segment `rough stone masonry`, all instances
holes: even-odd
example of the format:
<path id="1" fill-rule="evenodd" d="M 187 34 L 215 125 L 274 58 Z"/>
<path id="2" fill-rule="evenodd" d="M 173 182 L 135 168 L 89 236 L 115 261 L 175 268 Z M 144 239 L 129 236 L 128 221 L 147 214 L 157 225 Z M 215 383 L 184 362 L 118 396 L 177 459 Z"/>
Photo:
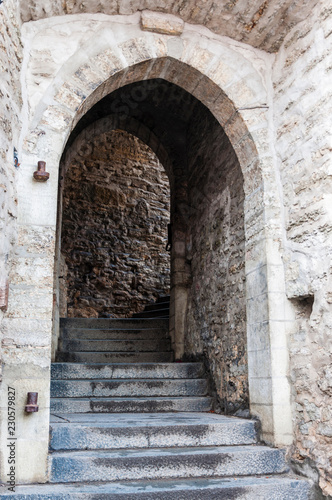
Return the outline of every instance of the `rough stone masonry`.
<path id="1" fill-rule="evenodd" d="M 83 150 L 71 154 L 70 164 L 66 165 L 64 177 L 62 233 L 61 249 L 65 262 L 62 288 L 61 317 L 129 317 L 135 312 L 141 311 L 146 304 L 169 292 L 170 274 L 170 256 L 166 251 L 167 227 L 169 220 L 169 183 L 163 168 L 154 153 L 136 137 L 119 130 L 107 133 L 103 133 L 97 129 Z"/>
<path id="2" fill-rule="evenodd" d="M 24 408 L 27 390 L 39 390 L 40 408 L 37 425 L 22 412 L 18 413 L 20 462 L 18 468 L 21 481 L 46 481 L 49 410 L 49 370 L 51 346 L 57 179 L 59 161 L 74 122 L 88 110 L 90 96 L 103 96 L 113 74 L 113 90 L 134 75 L 140 81 L 152 73 L 155 78 L 172 78 L 202 101 L 223 126 L 242 168 L 251 153 L 256 155 L 245 172 L 243 212 L 238 170 L 229 169 L 229 181 L 233 188 L 220 211 L 212 205 L 203 230 L 213 233 L 208 248 L 203 248 L 207 234 L 199 231 L 199 217 L 192 222 L 197 254 L 191 261 L 195 274 L 186 316 L 200 350 L 212 358 L 211 369 L 216 385 L 229 392 L 231 402 L 249 397 L 251 410 L 258 412 L 264 425 L 278 416 L 279 427 L 291 429 L 290 456 L 298 470 L 313 478 L 321 495 L 332 496 L 331 431 L 332 400 L 331 327 L 332 322 L 331 243 L 331 126 L 332 104 L 331 72 L 332 14 L 329 0 L 299 1 L 184 2 L 118 1 L 3 1 L 0 6 L 0 197 L 0 278 L 10 282 L 8 311 L 0 310 L 3 382 L 2 396 L 13 382 L 19 387 L 18 406 Z M 265 396 L 286 394 L 290 384 L 291 422 L 284 420 L 283 406 L 263 405 Z M 46 160 L 51 172 L 50 179 L 42 189 L 32 182 L 37 160 Z M 247 349 L 248 362 L 246 367 L 244 303 L 246 307 L 246 328 L 251 317 L 256 350 Z M 231 302 L 218 294 L 217 275 L 229 277 L 227 292 L 235 299 Z M 164 14 L 176 16 L 177 22 L 172 34 L 159 33 L 156 27 L 168 24 L 169 18 L 158 21 Z M 247 390 L 246 369 L 253 380 L 263 365 L 268 376 Z M 229 315 L 217 320 L 224 337 L 215 332 L 215 307 L 228 307 Z M 227 267 L 216 257 L 233 256 L 231 246 L 237 240 L 237 262 Z M 141 13 L 143 9 L 156 11 L 147 31 L 142 28 Z M 219 235 L 220 225 L 228 234 L 229 249 L 217 246 L 226 239 Z M 250 274 L 252 262 L 265 258 L 259 272 Z M 253 307 L 247 290 L 262 291 Z M 202 282 L 211 294 L 195 293 L 194 286 Z M 265 309 L 259 300 L 265 294 L 268 285 L 269 303 Z M 216 85 L 218 92 L 207 92 L 206 79 Z M 35 459 L 27 469 L 25 456 L 32 451 Z M 242 288 L 243 282 L 242 255 L 245 262 L 246 290 Z M 226 366 L 234 378 L 221 380 Z M 20 167 L 14 167 L 14 147 L 18 152 Z M 255 169 L 258 163 L 262 167 L 262 183 Z M 202 277 L 199 273 L 201 264 L 209 272 Z M 195 193 L 191 190 L 189 198 L 195 203 Z M 237 118 L 240 124 L 238 128 L 231 126 Z M 211 288 L 208 273 L 214 273 Z M 1 443 L 6 438 L 1 426 Z M 192 67 L 201 77 L 193 77 Z M 187 338 L 188 355 L 192 346 Z M 231 344 L 232 333 L 238 341 Z M 202 311 L 194 310 L 195 301 Z M 103 314 L 96 306 L 94 314 Z M 287 322 L 286 336 L 281 334 Z M 203 321 L 207 312 L 209 324 Z M 254 397 L 261 401 L 254 406 Z"/>

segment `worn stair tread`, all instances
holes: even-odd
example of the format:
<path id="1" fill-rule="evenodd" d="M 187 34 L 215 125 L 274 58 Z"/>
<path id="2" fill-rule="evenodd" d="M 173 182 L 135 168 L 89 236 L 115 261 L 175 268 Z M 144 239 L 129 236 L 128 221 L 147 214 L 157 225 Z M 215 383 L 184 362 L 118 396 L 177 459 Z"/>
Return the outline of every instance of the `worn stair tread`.
<path id="1" fill-rule="evenodd" d="M 86 379 L 105 378 L 109 379 L 116 378 L 172 378 L 176 379 L 187 378 L 198 378 L 202 376 L 204 372 L 204 365 L 201 363 L 176 363 L 172 362 L 146 363 L 83 363 L 57 362 L 51 364 L 52 380 L 65 379 Z"/>
<path id="2" fill-rule="evenodd" d="M 170 303 L 169 301 L 162 301 L 164 302 L 159 301 L 161 302 L 156 302 L 152 304 L 147 304 L 144 309 L 144 311 L 152 311 L 158 309 L 158 310 L 163 309 L 168 309 L 169 311 Z"/>
<path id="3" fill-rule="evenodd" d="M 94 329 L 99 328 L 97 329 L 119 328 L 136 328 L 134 329 L 143 328 L 163 328 L 168 327 L 169 320 L 166 318 L 60 318 L 60 328 L 79 328 L 83 326 L 83 328 L 87 329 L 91 327 Z"/>
<path id="4" fill-rule="evenodd" d="M 51 397 L 69 397 L 73 398 L 82 397 L 125 397 L 134 396 L 138 397 L 151 396 L 181 396 L 194 395 L 203 396 L 207 394 L 207 379 L 108 379 L 101 379 L 83 380 L 51 380 Z"/>
<path id="5" fill-rule="evenodd" d="M 192 412 L 199 411 L 206 412 L 211 410 L 212 404 L 212 398 L 205 396 L 195 396 L 179 397 L 169 396 L 167 397 L 148 397 L 96 398 L 92 397 L 88 398 L 51 398 L 51 412 L 56 413 L 95 413 L 104 412 L 123 413 L 131 412 L 135 413 L 174 412 L 180 411 L 185 412 Z"/>
<path id="6" fill-rule="evenodd" d="M 158 352 L 112 352 L 76 351 L 72 352 L 68 351 L 61 351 L 57 353 L 57 361 L 67 362 L 88 363 L 98 362 L 99 363 L 108 363 L 120 362 L 124 363 L 161 362 L 172 362 L 174 356 L 172 351 Z"/>
<path id="7" fill-rule="evenodd" d="M 114 353 L 121 352 L 166 352 L 171 351 L 171 340 L 166 338 L 164 339 L 117 339 L 68 339 L 60 340 L 64 351 L 87 352 L 110 352 Z"/>
<path id="8" fill-rule="evenodd" d="M 89 340 L 87 339 L 96 340 L 135 340 L 158 339 L 162 338 L 163 339 L 169 338 L 168 332 L 168 328 L 164 328 L 128 329 L 130 328 L 122 329 L 100 329 L 96 328 L 92 329 L 76 328 L 67 329 L 61 328 L 61 339 L 64 340 L 70 339 Z"/>
<path id="9" fill-rule="evenodd" d="M 264 474 L 276 474 L 288 472 L 288 466 L 284 460 L 285 450 L 256 445 L 240 446 L 179 447 L 167 448 L 150 448 L 138 449 L 59 451 L 51 453 L 51 482 L 90 481 L 99 481 L 170 478 L 185 477 L 204 477 L 241 475 Z"/>
<path id="10" fill-rule="evenodd" d="M 168 329 L 166 324 L 164 327 L 155 327 L 148 324 L 145 328 L 142 326 L 138 328 L 134 325 L 133 327 L 127 327 L 123 328 L 119 327 L 111 328 L 113 327 L 102 327 L 98 328 L 94 326 L 93 328 L 77 327 L 73 327 L 69 330 L 72 332 L 80 332 L 84 331 L 91 332 L 97 331 L 126 333 L 125 332 L 139 333 L 142 332 L 159 332 L 163 331 L 167 333 Z M 65 326 L 60 329 L 66 331 Z"/>
<path id="11" fill-rule="evenodd" d="M 136 313 L 133 314 L 132 319 L 138 319 L 142 318 L 142 319 L 163 318 L 169 318 L 169 309 L 167 308 L 159 308 L 161 309 L 146 310 Z"/>
<path id="12" fill-rule="evenodd" d="M 214 413 L 184 412 L 178 412 L 180 413 L 146 414 L 147 413 L 139 414 L 123 413 L 120 420 L 118 415 L 110 414 L 78 414 L 74 413 L 62 414 L 60 420 L 52 413 L 50 419 L 51 423 L 70 423 L 82 425 L 89 425 L 92 423 L 110 425 L 117 427 L 126 427 L 130 425 L 132 427 L 153 426 L 157 425 L 172 426 L 186 425 L 209 424 L 231 425 L 235 423 L 245 425 L 255 425 L 257 421 L 231 416 L 227 416 Z"/>
<path id="13" fill-rule="evenodd" d="M 221 446 L 193 447 L 186 447 L 156 448 L 132 449 L 106 450 L 75 450 L 52 452 L 52 458 L 68 457 L 73 458 L 80 458 L 86 460 L 90 457 L 95 458 L 133 458 L 140 457 L 144 458 L 149 457 L 160 457 L 164 456 L 169 457 L 211 455 L 216 455 L 239 454 L 244 455 L 260 453 L 268 455 L 272 453 L 278 455 L 284 459 L 285 451 L 282 449 L 269 447 L 264 445 L 255 444 L 251 445 Z"/>
<path id="14" fill-rule="evenodd" d="M 203 500 L 229 500 L 238 498 L 242 500 L 308 500 L 310 484 L 303 479 L 271 476 L 272 477 L 246 477 L 179 479 L 175 480 L 123 481 L 107 483 L 76 483 L 32 485 L 17 486 L 15 494 L 10 494 L 7 489 L 3 493 L 3 500 L 15 497 L 19 500 L 67 500 L 72 499 L 83 500 L 96 500 L 100 499 L 119 500 Z"/>
<path id="15" fill-rule="evenodd" d="M 219 415 L 181 412 L 176 414 L 169 413 L 159 414 L 134 414 L 126 413 L 122 414 L 120 420 L 118 414 L 70 414 L 50 415 L 51 433 L 50 446 L 51 450 L 88 449 L 146 448 L 150 447 L 199 446 L 255 444 L 257 437 L 255 421 Z"/>

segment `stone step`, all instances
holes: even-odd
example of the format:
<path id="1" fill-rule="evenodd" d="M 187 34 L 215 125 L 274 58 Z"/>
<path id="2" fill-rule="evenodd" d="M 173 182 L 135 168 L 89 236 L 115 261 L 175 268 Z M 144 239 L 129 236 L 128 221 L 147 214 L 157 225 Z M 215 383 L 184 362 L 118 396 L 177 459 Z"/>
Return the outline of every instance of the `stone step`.
<path id="1" fill-rule="evenodd" d="M 139 379 L 101 380 L 96 379 L 92 380 L 51 380 L 51 397 L 57 398 L 104 397 L 157 397 L 174 396 L 178 397 L 189 396 L 206 396 L 208 387 L 206 379 L 161 379 L 156 380 L 146 379 Z"/>
<path id="2" fill-rule="evenodd" d="M 176 412 L 207 412 L 211 410 L 212 406 L 212 399 L 209 397 L 156 397 L 126 398 L 51 398 L 51 413 L 109 413 L 126 413 L 130 412 L 135 413 Z"/>
<path id="3" fill-rule="evenodd" d="M 58 352 L 56 356 L 56 361 L 61 362 L 98 363 L 144 363 L 167 362 L 173 362 L 173 351 L 161 352 L 140 352 L 136 353 L 130 352 L 119 352 L 115 353 L 109 352 L 65 352 Z"/>
<path id="4" fill-rule="evenodd" d="M 93 329 L 61 328 L 61 339 L 80 339 L 103 340 L 133 340 L 156 339 L 160 338 L 164 339 L 168 337 L 168 329 L 164 328 L 128 329 Z"/>
<path id="5" fill-rule="evenodd" d="M 169 301 L 166 301 L 162 302 L 158 302 L 151 304 L 146 305 L 144 309 L 146 311 L 151 311 L 165 309 L 169 310 L 170 306 L 170 302 Z"/>
<path id="6" fill-rule="evenodd" d="M 283 473 L 289 470 L 284 458 L 284 451 L 261 446 L 248 445 L 248 446 L 185 448 L 171 448 L 125 449 L 114 451 L 84 451 L 54 452 L 51 456 L 50 482 L 55 483 L 89 481 L 106 481 L 152 479 L 167 479 L 224 476 L 241 476 Z"/>
<path id="7" fill-rule="evenodd" d="M 171 350 L 171 343 L 170 339 L 159 339 L 137 340 L 100 340 L 75 339 L 71 340 L 62 340 L 60 343 L 60 351 L 79 352 L 114 352 L 112 353 L 121 352 L 165 352 Z"/>
<path id="8" fill-rule="evenodd" d="M 63 414 L 60 418 L 54 415 L 51 416 L 51 426 L 50 449 L 54 451 L 64 450 L 95 449 L 105 449 L 163 447 L 173 447 L 177 446 L 186 447 L 254 444 L 256 440 L 256 429 L 254 421 L 219 415 L 191 413 L 136 414 L 134 419 L 132 414 L 125 413 L 119 418 L 119 414 Z"/>
<path id="9" fill-rule="evenodd" d="M 161 308 L 163 309 L 145 310 L 143 311 L 138 313 L 134 313 L 132 317 L 133 318 L 144 318 L 148 319 L 153 318 L 168 318 L 169 316 L 169 309 Z"/>
<path id="10" fill-rule="evenodd" d="M 134 329 L 157 328 L 168 329 L 168 318 L 157 319 L 153 318 L 149 319 L 131 318 L 129 319 L 125 318 L 121 319 L 105 318 L 60 318 L 60 328 L 81 328 L 88 329 L 86 328 L 99 329 Z"/>
<path id="11" fill-rule="evenodd" d="M 93 364 L 77 363 L 52 363 L 51 368 L 51 376 L 52 380 L 61 379 L 127 379 L 132 378 L 157 379 L 170 378 L 174 379 L 189 378 L 201 378 L 204 373 L 204 367 L 202 363 L 143 363 L 129 364 L 121 363 L 107 364 L 97 363 Z"/>
<path id="12" fill-rule="evenodd" d="M 157 299 L 155 303 L 166 302 L 170 303 L 170 295 L 164 295 L 166 296 L 161 296 Z"/>
<path id="13" fill-rule="evenodd" d="M 125 481 L 121 482 L 80 484 L 75 483 L 16 486 L 16 493 L 10 494 L 6 486 L 2 491 L 1 500 L 9 500 L 15 497 L 18 500 L 203 500 L 308 500 L 311 488 L 309 482 L 295 478 L 273 477 L 237 477 L 200 479 L 183 479 L 160 481 L 153 480 L 145 481 Z"/>

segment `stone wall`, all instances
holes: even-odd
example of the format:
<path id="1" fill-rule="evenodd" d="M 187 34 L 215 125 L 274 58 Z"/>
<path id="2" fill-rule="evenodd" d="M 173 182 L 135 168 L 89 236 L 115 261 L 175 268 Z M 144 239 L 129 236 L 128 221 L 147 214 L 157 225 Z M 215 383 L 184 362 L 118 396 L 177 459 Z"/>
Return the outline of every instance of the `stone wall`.
<path id="1" fill-rule="evenodd" d="M 331 204 L 332 180 L 331 158 L 332 144 L 331 127 L 332 105 L 332 59 L 331 55 L 332 21 L 331 3 L 327 0 L 322 0 L 317 8 L 313 10 L 311 19 L 295 27 L 287 37 L 276 59 L 274 73 L 276 141 L 284 198 L 287 239 L 285 243 L 286 283 L 287 293 L 294 306 L 296 320 L 289 345 L 291 354 L 290 373 L 293 389 L 293 411 L 296 437 L 292 455 L 297 467 L 317 479 L 325 495 L 332 495 L 332 469 L 331 456 L 332 434 L 332 366 L 331 361 L 332 347 L 332 310 L 331 247 L 332 217 Z"/>
<path id="2" fill-rule="evenodd" d="M 20 27 L 17 2 L 9 0 L 0 5 L 0 137 L 0 294 L 4 293 L 9 276 L 12 257 L 12 251 L 16 241 L 17 200 L 16 195 L 14 157 L 14 147 L 18 148 L 18 139 L 21 127 L 20 118 L 20 113 L 22 102 L 20 80 L 20 74 L 22 58 L 22 48 L 20 36 Z M 0 326 L 2 322 L 5 307 L 0 309 Z M 2 345 L 6 345 L 6 339 L 1 338 Z M 4 333 L 3 328 L 0 333 Z"/>
<path id="3" fill-rule="evenodd" d="M 127 317 L 143 309 L 144 305 L 169 292 L 170 268 L 169 255 L 166 251 L 167 227 L 169 220 L 169 183 L 163 168 L 153 151 L 136 137 L 123 131 L 118 130 L 107 133 L 97 133 L 85 145 L 84 150 L 70 155 L 71 161 L 66 167 L 63 201 L 62 240 L 61 248 L 67 268 L 66 287 L 62 286 L 62 294 L 67 293 L 68 317 Z M 61 315 L 67 313 L 62 305 Z"/>
<path id="4" fill-rule="evenodd" d="M 196 355 L 204 355 L 213 378 L 221 407 L 226 413 L 233 413 L 240 408 L 248 408 L 248 378 L 247 373 L 244 250 L 244 217 L 243 206 L 244 198 L 242 173 L 234 151 L 223 130 L 210 113 L 196 114 L 188 131 L 188 188 L 191 211 L 189 223 L 190 229 L 189 257 L 191 261 L 192 283 L 190 292 L 187 325 L 187 350 Z"/>
<path id="5" fill-rule="evenodd" d="M 238 2 L 234 0 L 227 2 L 215 2 L 215 0 L 206 0 L 199 2 L 195 0 L 177 1 L 153 0 L 111 0 L 20 0 L 22 18 L 24 22 L 50 17 L 76 14 L 99 13 L 110 15 L 129 15 L 149 9 L 155 11 L 174 15 L 186 22 L 205 26 L 214 32 L 252 45 L 271 52 L 277 51 L 284 37 L 288 32 L 290 28 L 310 15 L 312 6 L 318 1 L 297 0 L 295 4 L 292 0 L 286 0 L 282 2 L 276 0 L 272 1 L 253 0 L 245 2 Z M 163 22 L 163 28 L 170 28 Z"/>

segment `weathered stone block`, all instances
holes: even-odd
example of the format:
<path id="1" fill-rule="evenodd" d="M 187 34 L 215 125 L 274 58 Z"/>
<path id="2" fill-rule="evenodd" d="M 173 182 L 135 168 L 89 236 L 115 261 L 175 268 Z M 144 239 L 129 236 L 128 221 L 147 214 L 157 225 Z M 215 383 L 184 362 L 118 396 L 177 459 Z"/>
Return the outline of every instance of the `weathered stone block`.
<path id="1" fill-rule="evenodd" d="M 146 10 L 141 13 L 141 26 L 142 30 L 147 31 L 152 31 L 152 32 L 170 35 L 177 36 L 182 34 L 184 27 L 184 21 L 180 18 L 174 15 L 151 11 Z"/>

